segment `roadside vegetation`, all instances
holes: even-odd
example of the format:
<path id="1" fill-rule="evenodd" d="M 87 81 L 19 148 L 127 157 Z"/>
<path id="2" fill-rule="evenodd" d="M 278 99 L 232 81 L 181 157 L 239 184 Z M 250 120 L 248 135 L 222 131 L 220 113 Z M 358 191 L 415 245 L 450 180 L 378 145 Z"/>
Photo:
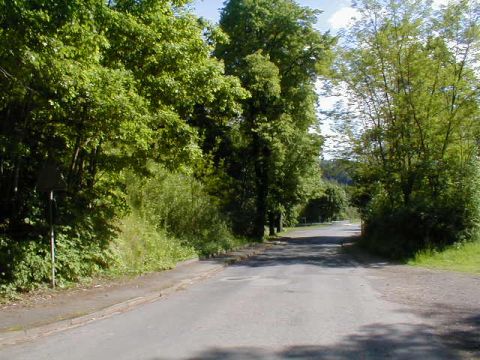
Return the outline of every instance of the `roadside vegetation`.
<path id="1" fill-rule="evenodd" d="M 480 241 L 477 241 L 458 243 L 441 250 L 423 250 L 417 253 L 414 258 L 407 262 L 411 265 L 446 270 L 480 274 Z"/>
<path id="2" fill-rule="evenodd" d="M 125 179 L 126 183 L 127 203 L 130 209 L 129 214 L 120 220 L 118 238 L 113 241 L 113 249 L 117 261 L 112 270 L 121 273 L 138 273 L 172 268 L 178 261 L 200 256 L 207 256 L 221 253 L 247 243 L 249 239 L 233 235 L 227 218 L 221 211 L 218 203 L 218 199 L 208 194 L 203 184 L 191 176 L 180 173 L 173 173 L 157 165 L 152 165 L 149 170 L 151 174 L 147 177 L 141 177 L 133 173 L 127 174 Z"/>
<path id="3" fill-rule="evenodd" d="M 355 187 L 352 198 L 360 210 L 364 228 L 362 244 L 372 251 L 394 258 L 408 259 L 424 249 L 441 249 L 454 244 L 478 239 L 480 219 L 480 190 L 478 141 L 480 133 L 479 87 L 480 51 L 480 6 L 478 1 L 452 1 L 436 10 L 429 1 L 396 1 L 364 0 L 356 3 L 357 19 L 343 42 L 338 47 L 338 60 L 335 65 L 337 83 L 347 95 L 350 101 L 337 111 L 336 115 L 350 141 L 350 156 L 357 163 L 353 178 Z"/>
<path id="4" fill-rule="evenodd" d="M 434 11 L 430 1 L 365 0 L 354 2 L 359 15 L 350 32 L 336 37 L 316 30 L 318 12 L 288 0 L 226 0 L 218 26 L 191 14 L 188 0 L 81 0 L 59 1 L 28 0 L 0 1 L 0 250 L 0 293 L 9 294 L 47 286 L 50 280 L 49 193 L 38 176 L 46 170 L 53 175 L 50 187 L 56 189 L 52 212 L 56 236 L 57 279 L 60 285 L 71 284 L 103 274 L 137 274 L 169 268 L 182 259 L 217 254 L 282 231 L 283 227 L 302 222 L 318 222 L 362 217 L 365 232 L 362 241 L 367 248 L 391 257 L 408 258 L 426 249 L 442 249 L 478 239 L 480 219 L 479 126 L 480 8 L 477 0 L 459 0 Z M 320 161 L 323 141 L 318 124 L 317 100 L 319 79 L 328 91 L 337 88 L 350 100 L 329 113 L 350 143 L 350 151 L 341 145 L 343 159 Z M 475 254 L 475 247 L 461 246 Z"/>
<path id="5" fill-rule="evenodd" d="M 341 185 L 332 180 L 324 180 L 323 184 L 323 188 L 319 189 L 318 193 L 311 196 L 308 202 L 302 208 L 300 215 L 301 222 L 306 223 L 319 223 L 343 220 L 355 220 L 359 219 L 359 215 L 355 207 L 351 205 L 350 195 L 347 193 L 350 191 L 349 187 Z"/>
<path id="6" fill-rule="evenodd" d="M 322 140 L 319 134 L 310 130 L 317 126 L 315 80 L 326 72 L 332 58 L 333 37 L 315 30 L 317 13 L 288 0 L 227 1 L 218 26 L 193 16 L 184 0 L 118 1 L 90 0 L 54 1 L 0 1 L 0 219 L 0 292 L 6 294 L 48 286 L 51 274 L 49 227 L 49 192 L 39 181 L 39 173 L 48 172 L 54 175 L 50 185 L 55 191 L 53 214 L 56 239 L 56 275 L 58 284 L 63 286 L 104 274 L 136 274 L 173 267 L 177 261 L 196 256 L 210 256 L 252 241 L 263 241 L 266 225 L 271 234 L 296 221 L 299 209 L 322 184 L 318 162 Z"/>

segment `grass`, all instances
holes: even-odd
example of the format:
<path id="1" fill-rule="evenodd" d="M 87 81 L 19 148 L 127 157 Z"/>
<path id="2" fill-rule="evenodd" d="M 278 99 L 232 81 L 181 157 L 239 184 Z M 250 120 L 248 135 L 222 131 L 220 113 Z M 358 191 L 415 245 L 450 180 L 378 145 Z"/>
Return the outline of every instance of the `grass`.
<path id="1" fill-rule="evenodd" d="M 467 242 L 451 246 L 442 251 L 429 250 L 417 253 L 415 257 L 407 263 L 410 265 L 446 270 L 464 272 L 469 273 L 480 274 L 480 241 L 473 242 Z"/>
<path id="2" fill-rule="evenodd" d="M 113 275 L 136 275 L 149 272 L 165 270 L 173 268 L 180 261 L 195 257 L 196 254 L 193 248 L 185 245 L 178 240 L 157 229 L 134 212 L 121 220 L 119 225 L 120 231 L 119 237 L 113 245 L 112 251 L 115 255 L 116 261 L 110 270 Z"/>

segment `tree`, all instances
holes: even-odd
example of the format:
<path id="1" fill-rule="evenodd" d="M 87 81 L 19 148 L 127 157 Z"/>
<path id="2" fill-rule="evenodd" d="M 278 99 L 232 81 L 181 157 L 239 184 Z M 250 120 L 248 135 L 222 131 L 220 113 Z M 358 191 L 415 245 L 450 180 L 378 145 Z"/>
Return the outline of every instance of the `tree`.
<path id="1" fill-rule="evenodd" d="M 271 233 L 275 221 L 279 219 L 282 212 L 286 212 L 301 199 L 301 180 L 313 167 L 320 152 L 320 137 L 307 131 L 316 123 L 315 107 L 316 97 L 314 86 L 323 64 L 329 57 L 329 48 L 333 39 L 327 34 L 323 35 L 314 29 L 317 12 L 300 6 L 290 0 L 263 1 L 231 0 L 226 3 L 221 15 L 220 26 L 229 38 L 228 42 L 218 44 L 216 53 L 225 63 L 227 73 L 238 76 L 246 89 L 250 91 L 251 97 L 244 102 L 244 111 L 238 129 L 241 142 L 237 147 L 237 157 L 229 160 L 230 173 L 234 179 L 243 213 L 255 212 L 253 224 L 245 226 L 255 237 L 263 237 L 264 227 L 269 217 Z"/>
<path id="2" fill-rule="evenodd" d="M 112 2 L 110 15 L 106 33 L 110 46 L 106 54 L 106 63 L 112 67 L 124 67 L 132 73 L 136 80 L 139 93 L 147 100 L 154 118 L 150 126 L 155 132 L 155 140 L 148 153 L 143 156 L 152 157 L 173 169 L 182 165 L 193 166 L 197 162 L 201 162 L 202 155 L 198 145 L 200 141 L 198 131 L 202 132 L 206 127 L 225 122 L 227 118 L 236 115 L 240 110 L 238 101 L 248 96 L 235 77 L 224 75 L 223 65 L 210 55 L 216 40 L 211 36 L 208 42 L 203 40 L 206 25 L 180 7 L 187 1 L 165 1 L 161 0 L 143 1 L 124 0 Z"/>
<path id="3" fill-rule="evenodd" d="M 334 182 L 326 181 L 324 185 L 325 187 L 320 195 L 318 195 L 309 200 L 302 212 L 301 217 L 305 218 L 307 222 L 313 223 L 318 222 L 323 222 L 342 219 L 346 215 L 346 211 L 348 206 L 348 200 L 346 191 L 342 186 Z"/>
<path id="4" fill-rule="evenodd" d="M 192 174 L 196 165 L 204 162 L 200 136 L 205 127 L 198 114 L 205 113 L 213 124 L 222 124 L 242 110 L 238 102 L 248 96 L 237 78 L 224 75 L 223 63 L 212 57 L 214 35 L 207 38 L 208 27 L 185 10 L 186 1 L 146 0 L 119 0 L 19 1 L 0 1 L 0 180 L 0 288 L 4 282 L 15 282 L 20 287 L 45 280 L 48 243 L 45 239 L 45 196 L 36 189 L 37 176 L 44 164 L 53 160 L 64 175 L 67 186 L 66 191 L 58 195 L 57 233 L 63 250 L 59 259 L 59 278 L 71 280 L 90 274 L 100 267 L 107 267 L 110 261 L 108 247 L 115 234 L 114 221 L 128 211 L 123 173 L 128 169 L 149 177 L 149 163 L 159 163 L 170 170 Z"/>
<path id="5" fill-rule="evenodd" d="M 322 172 L 325 179 L 337 182 L 344 185 L 351 185 L 353 180 L 352 177 L 355 170 L 356 163 L 352 161 L 347 159 L 336 158 L 338 159 L 322 160 L 321 163 Z"/>
<path id="6" fill-rule="evenodd" d="M 73 279 L 91 272 L 106 261 L 105 251 L 112 234 L 109 219 L 122 208 L 118 206 L 118 193 L 113 186 L 118 178 L 114 174 L 126 164 L 130 153 L 145 146 L 150 136 L 148 125 L 150 118 L 145 100 L 137 94 L 132 76 L 125 69 L 105 68 L 101 61 L 103 52 L 107 45 L 99 20 L 105 13 L 104 2 L 91 0 L 64 2 L 21 1 L 1 3 L 0 60 L 0 83 L 3 91 L 0 100 L 0 190 L 1 264 L 2 281 L 21 273 L 23 284 L 44 279 L 45 272 L 25 266 L 25 262 L 48 256 L 43 234 L 45 196 L 36 189 L 37 176 L 45 163 L 55 161 L 65 177 L 68 189 L 58 197 L 58 235 L 65 250 L 60 261 L 60 275 Z M 89 267 L 79 266 L 80 259 L 88 259 Z"/>
<path id="7" fill-rule="evenodd" d="M 447 243 L 457 240 L 474 229 L 478 213 L 476 187 L 474 181 L 477 153 L 479 105 L 478 70 L 479 20 L 479 7 L 477 1 L 462 1 L 451 3 L 437 12 L 432 10 L 431 2 L 366 0 L 357 4 L 360 18 L 349 34 L 349 39 L 341 51 L 342 59 L 338 65 L 340 81 L 347 85 L 352 102 L 352 114 L 358 121 L 354 125 L 362 130 L 357 142 L 356 153 L 362 164 L 359 175 L 371 195 L 366 216 L 366 229 L 372 237 L 390 237 L 398 242 L 395 246 L 408 252 L 420 247 Z M 394 235 L 380 223 L 398 222 Z"/>

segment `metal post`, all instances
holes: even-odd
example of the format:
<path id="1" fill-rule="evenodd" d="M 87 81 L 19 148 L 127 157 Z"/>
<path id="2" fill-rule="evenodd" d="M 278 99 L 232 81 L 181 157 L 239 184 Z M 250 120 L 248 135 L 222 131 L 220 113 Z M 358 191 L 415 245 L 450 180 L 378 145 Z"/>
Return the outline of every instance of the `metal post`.
<path id="1" fill-rule="evenodd" d="M 50 228 L 50 233 L 51 255 L 51 262 L 52 288 L 55 288 L 55 241 L 54 234 L 53 213 L 53 208 L 54 194 L 52 189 L 50 192 L 49 202 L 49 206 Z"/>

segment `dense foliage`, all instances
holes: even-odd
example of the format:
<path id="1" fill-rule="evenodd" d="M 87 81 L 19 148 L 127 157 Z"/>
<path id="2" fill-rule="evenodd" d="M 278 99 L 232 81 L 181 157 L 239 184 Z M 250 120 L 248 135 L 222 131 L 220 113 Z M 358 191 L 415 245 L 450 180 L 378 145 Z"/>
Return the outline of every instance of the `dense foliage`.
<path id="1" fill-rule="evenodd" d="M 478 230 L 480 195 L 478 171 L 479 107 L 479 83 L 480 7 L 477 1 L 463 1 L 453 2 L 435 12 L 428 1 L 366 0 L 358 3 L 359 18 L 340 51 L 341 58 L 336 67 L 342 85 L 346 87 L 351 101 L 351 134 L 357 134 L 355 153 L 359 166 L 356 178 L 359 184 L 355 197 L 363 209 L 365 240 L 372 249 L 393 256 L 405 256 L 421 248 L 442 246 L 464 239 L 471 239 Z"/>
<path id="2" fill-rule="evenodd" d="M 75 281 L 113 267 L 134 272 L 169 267 L 171 262 L 191 255 L 216 253 L 238 244 L 231 232 L 262 236 L 267 213 L 294 216 L 293 208 L 306 197 L 308 178 L 318 171 L 314 160 L 320 150 L 320 138 L 307 132 L 315 122 L 315 94 L 313 85 L 331 40 L 312 29 L 316 14 L 289 1 L 226 2 L 221 29 L 193 16 L 183 0 L 67 0 L 56 1 L 34 0 L 0 1 L 0 199 L 0 286 L 4 289 L 28 289 L 48 280 L 50 271 L 48 227 L 48 194 L 37 187 L 38 175 L 46 165 L 62 173 L 65 189 L 55 193 L 55 228 L 57 236 L 57 274 L 60 281 Z M 276 40 L 267 45 L 262 38 L 234 31 L 236 20 L 248 21 L 270 31 Z M 241 61 L 234 67 L 232 56 Z M 228 49 L 239 51 L 238 57 Z"/>
<path id="3" fill-rule="evenodd" d="M 333 181 L 326 181 L 323 189 L 315 196 L 310 199 L 302 210 L 301 215 L 300 215 L 303 221 L 308 223 L 327 222 L 334 220 L 342 220 L 349 217 L 349 201 L 345 187 Z"/>
<path id="4" fill-rule="evenodd" d="M 114 270 L 123 273 L 137 273 L 174 267 L 177 261 L 192 257 L 196 255 L 205 256 L 217 254 L 244 244 L 248 240 L 232 236 L 226 216 L 221 213 L 218 199 L 210 195 L 206 191 L 205 185 L 191 176 L 183 173 L 173 173 L 157 165 L 150 164 L 149 169 L 151 176 L 146 177 L 130 172 L 126 176 L 128 203 L 131 210 L 130 214 L 120 220 L 120 235 L 113 243 L 114 263 Z"/>
<path id="5" fill-rule="evenodd" d="M 296 206 L 307 198 L 306 180 L 317 170 L 321 139 L 316 132 L 310 131 L 317 123 L 315 109 L 316 101 L 315 82 L 330 59 L 330 50 L 333 40 L 327 33 L 323 35 L 314 29 L 317 12 L 300 6 L 291 0 L 232 0 L 227 2 L 221 16 L 220 25 L 230 41 L 217 45 L 216 54 L 225 61 L 226 73 L 238 76 L 252 96 L 243 102 L 243 112 L 237 132 L 241 141 L 234 150 L 247 155 L 242 157 L 235 156 L 226 158 L 227 173 L 235 180 L 231 183 L 237 194 L 234 198 L 236 218 L 243 220 L 240 226 L 252 236 L 263 237 L 264 225 L 268 221 L 271 235 L 275 232 L 275 225 L 280 231 L 283 216 L 291 217 Z M 254 218 L 247 215 L 254 213 Z"/>

